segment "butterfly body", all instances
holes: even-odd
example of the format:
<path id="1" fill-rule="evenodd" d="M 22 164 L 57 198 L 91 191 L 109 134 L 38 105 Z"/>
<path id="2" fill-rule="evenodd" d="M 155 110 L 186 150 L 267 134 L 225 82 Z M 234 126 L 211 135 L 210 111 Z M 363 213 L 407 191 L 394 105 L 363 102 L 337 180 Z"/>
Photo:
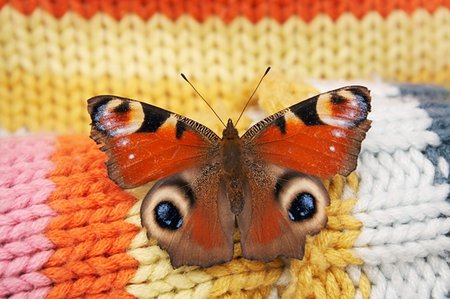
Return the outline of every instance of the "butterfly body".
<path id="1" fill-rule="evenodd" d="M 103 145 L 102 150 L 108 154 L 107 168 L 110 178 L 123 188 L 135 187 L 153 180 L 157 180 L 144 199 L 141 209 L 141 219 L 149 237 L 157 239 L 160 246 L 168 251 L 173 266 L 190 265 L 206 266 L 230 260 L 233 256 L 233 232 L 239 230 L 243 257 L 267 261 L 279 256 L 302 258 L 306 237 L 320 231 L 327 222 L 325 208 L 329 203 L 329 195 L 319 178 L 330 178 L 336 174 L 347 175 L 355 169 L 361 142 L 370 126 L 367 115 L 370 110 L 370 97 L 367 88 L 359 86 L 350 86 L 319 95 L 285 109 L 257 123 L 241 136 L 230 118 L 220 138 L 208 128 L 188 118 L 148 104 L 113 96 L 98 96 L 89 100 L 89 111 L 92 121 L 91 137 Z"/>
<path id="2" fill-rule="evenodd" d="M 237 131 L 231 119 L 229 119 L 226 127 L 223 132 L 223 137 L 221 143 L 221 161 L 222 165 L 221 174 L 221 182 L 225 185 L 226 195 L 230 203 L 231 210 L 236 216 L 242 211 L 244 203 L 244 189 L 246 189 L 247 180 L 242 170 L 244 156 L 243 158 L 242 144 Z"/>

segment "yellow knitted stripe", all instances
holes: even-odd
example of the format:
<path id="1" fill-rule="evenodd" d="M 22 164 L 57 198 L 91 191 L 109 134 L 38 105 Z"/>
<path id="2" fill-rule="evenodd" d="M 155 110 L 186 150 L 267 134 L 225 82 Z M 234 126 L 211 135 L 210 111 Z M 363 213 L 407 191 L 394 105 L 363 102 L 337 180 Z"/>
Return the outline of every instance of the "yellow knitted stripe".
<path id="1" fill-rule="evenodd" d="M 186 15 L 174 22 L 162 15 L 156 15 L 146 22 L 134 15 L 129 15 L 119 22 L 100 12 L 89 21 L 73 13 L 68 13 L 59 20 L 39 9 L 27 17 L 6 4 L 0 12 L 0 126 L 12 130 L 25 126 L 31 130 L 77 131 L 84 132 L 88 131 L 85 99 L 100 93 L 111 93 L 144 99 L 186 114 L 196 111 L 207 111 L 199 99 L 184 106 L 186 98 L 194 98 L 193 93 L 179 75 L 182 70 L 204 94 L 225 118 L 241 107 L 247 95 L 236 94 L 235 90 L 242 90 L 242 83 L 247 84 L 269 64 L 292 78 L 371 78 L 378 75 L 382 78 L 413 82 L 423 81 L 447 84 L 450 80 L 450 63 L 448 56 L 450 49 L 450 9 L 440 8 L 432 14 L 420 9 L 409 15 L 397 10 L 384 19 L 376 13 L 369 13 L 361 21 L 349 14 L 343 14 L 334 24 L 327 15 L 319 15 L 308 24 L 294 16 L 281 25 L 268 17 L 255 25 L 244 18 L 237 18 L 228 25 L 215 17 L 208 18 L 203 24 Z"/>

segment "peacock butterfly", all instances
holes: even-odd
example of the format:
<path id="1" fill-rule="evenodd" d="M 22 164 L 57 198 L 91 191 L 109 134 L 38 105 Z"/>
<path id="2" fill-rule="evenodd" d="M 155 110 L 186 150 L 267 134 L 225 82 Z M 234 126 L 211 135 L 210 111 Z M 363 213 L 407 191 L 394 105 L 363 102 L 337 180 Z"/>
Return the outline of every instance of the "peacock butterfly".
<path id="1" fill-rule="evenodd" d="M 240 232 L 242 256 L 246 258 L 268 261 L 280 256 L 295 258 L 303 258 L 306 236 L 318 233 L 327 223 L 325 208 L 329 203 L 329 195 L 319 178 L 330 178 L 337 174 L 346 176 L 355 169 L 362 141 L 371 125 L 367 117 L 371 108 L 369 90 L 362 86 L 348 86 L 314 96 L 267 117 L 250 128 L 240 137 L 232 119 L 228 120 L 221 138 L 208 128 L 184 116 L 142 102 L 120 97 L 107 95 L 94 97 L 88 100 L 88 109 L 91 119 L 91 138 L 104 145 L 100 148 L 110 157 L 106 163 L 109 177 L 122 188 L 133 188 L 154 180 L 158 180 L 146 195 L 141 208 L 141 219 L 149 237 L 155 238 L 161 247 L 168 251 L 173 266 L 190 265 L 207 266 L 232 260 L 233 254 L 233 233 L 237 225 Z"/>

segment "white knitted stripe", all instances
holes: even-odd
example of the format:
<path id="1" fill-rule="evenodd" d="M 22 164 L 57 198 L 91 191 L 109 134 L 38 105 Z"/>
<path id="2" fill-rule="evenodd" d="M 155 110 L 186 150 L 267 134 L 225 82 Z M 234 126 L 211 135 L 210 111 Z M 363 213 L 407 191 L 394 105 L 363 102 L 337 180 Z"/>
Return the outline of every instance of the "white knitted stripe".
<path id="1" fill-rule="evenodd" d="M 450 190 L 449 184 L 434 184 L 435 167 L 447 170 L 448 161 L 441 161 L 439 166 L 435 166 L 422 152 L 428 146 L 438 146 L 440 142 L 439 135 L 429 130 L 432 120 L 413 97 L 401 98 L 397 88 L 383 83 L 352 82 L 370 87 L 372 96 L 372 111 L 368 117 L 374 122 L 363 144 L 357 170 L 361 180 L 357 203 L 354 208 L 354 216 L 363 223 L 362 231 L 354 246 L 354 252 L 366 262 L 362 267 L 350 266 L 347 270 L 357 288 L 362 273 L 366 274 L 372 284 L 371 298 L 445 298 L 450 288 L 450 271 L 447 261 L 450 248 L 450 238 L 444 235 L 450 231 L 450 204 L 445 200 Z M 349 82 L 319 82 L 313 82 L 322 92 L 349 84 Z M 362 298 L 361 293 L 358 289 L 355 297 Z"/>

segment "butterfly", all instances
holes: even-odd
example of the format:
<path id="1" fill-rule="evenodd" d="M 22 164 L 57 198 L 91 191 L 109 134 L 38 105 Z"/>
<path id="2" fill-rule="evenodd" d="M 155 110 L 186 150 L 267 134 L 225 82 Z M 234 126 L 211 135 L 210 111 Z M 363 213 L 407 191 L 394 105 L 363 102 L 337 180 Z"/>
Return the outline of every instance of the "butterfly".
<path id="1" fill-rule="evenodd" d="M 91 138 L 102 145 L 101 149 L 109 156 L 106 164 L 109 177 L 122 188 L 132 188 L 157 180 L 145 197 L 140 210 L 142 225 L 146 228 L 148 237 L 156 239 L 161 247 L 168 252 L 173 266 L 196 265 L 204 267 L 233 259 L 233 234 L 237 226 L 239 231 L 242 257 L 269 262 L 278 256 L 302 259 L 307 235 L 317 234 L 328 223 L 325 209 L 331 199 L 321 180 L 331 178 L 337 174 L 346 176 L 355 169 L 362 142 L 370 126 L 367 116 L 371 108 L 369 90 L 362 86 L 349 86 L 320 94 L 282 110 L 256 123 L 240 136 L 232 120 L 228 120 L 221 138 L 209 128 L 189 118 L 149 104 L 121 97 L 107 95 L 97 96 L 88 100 L 88 109 L 91 119 Z"/>

